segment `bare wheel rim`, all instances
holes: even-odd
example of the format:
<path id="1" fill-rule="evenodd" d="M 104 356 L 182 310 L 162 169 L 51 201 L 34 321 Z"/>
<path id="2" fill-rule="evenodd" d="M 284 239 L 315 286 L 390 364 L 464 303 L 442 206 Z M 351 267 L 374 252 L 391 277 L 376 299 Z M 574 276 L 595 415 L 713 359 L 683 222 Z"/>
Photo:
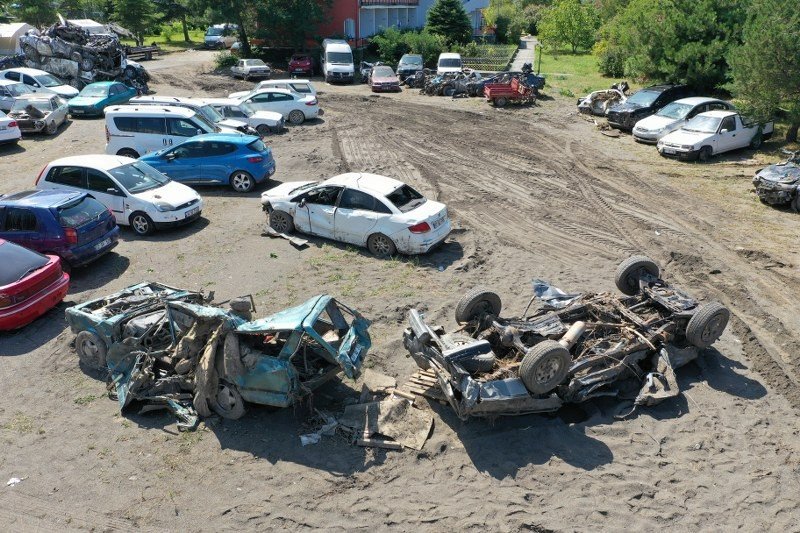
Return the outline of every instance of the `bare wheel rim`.
<path id="1" fill-rule="evenodd" d="M 261 125 L 257 126 L 256 131 L 262 136 L 266 136 L 270 133 L 271 129 L 266 125 Z"/>
<path id="2" fill-rule="evenodd" d="M 724 328 L 727 324 L 727 320 L 724 313 L 717 313 L 708 323 L 704 329 L 701 336 L 703 341 L 711 343 L 720 337 Z"/>
<path id="3" fill-rule="evenodd" d="M 131 223 L 135 231 L 140 234 L 144 234 L 148 232 L 149 228 L 149 223 L 146 218 L 142 215 L 138 215 L 133 218 Z"/>
<path id="4" fill-rule="evenodd" d="M 382 235 L 377 235 L 372 238 L 372 248 L 373 252 L 377 255 L 383 256 L 391 254 L 393 244 L 391 242 L 388 238 Z"/>
<path id="5" fill-rule="evenodd" d="M 305 119 L 305 117 L 302 111 L 297 110 L 293 110 L 289 115 L 289 121 L 293 124 L 298 124 L 302 123 Z"/>
<path id="6" fill-rule="evenodd" d="M 552 357 L 543 363 L 536 369 L 535 376 L 538 383 L 546 383 L 552 380 L 557 375 L 560 370 L 561 365 L 559 359 L 556 357 Z"/>
<path id="7" fill-rule="evenodd" d="M 221 384 L 217 396 L 217 404 L 224 412 L 230 412 L 234 410 L 238 404 L 238 400 L 236 396 L 229 386 L 225 384 Z"/>
<path id="8" fill-rule="evenodd" d="M 90 338 L 85 338 L 82 342 L 80 348 L 83 355 L 87 356 L 93 360 L 97 360 L 99 351 L 97 344 Z"/>
<path id="9" fill-rule="evenodd" d="M 290 224 L 287 216 L 283 213 L 273 213 L 271 220 L 271 225 L 274 229 L 280 233 L 287 233 L 290 228 Z"/>
<path id="10" fill-rule="evenodd" d="M 239 172 L 241 173 L 235 173 L 232 179 L 232 185 L 235 190 L 239 192 L 248 192 L 252 187 L 252 178 L 247 174 Z"/>
<path id="11" fill-rule="evenodd" d="M 54 122 L 50 122 L 46 127 L 46 132 L 49 134 L 54 134 L 57 130 L 57 126 Z"/>

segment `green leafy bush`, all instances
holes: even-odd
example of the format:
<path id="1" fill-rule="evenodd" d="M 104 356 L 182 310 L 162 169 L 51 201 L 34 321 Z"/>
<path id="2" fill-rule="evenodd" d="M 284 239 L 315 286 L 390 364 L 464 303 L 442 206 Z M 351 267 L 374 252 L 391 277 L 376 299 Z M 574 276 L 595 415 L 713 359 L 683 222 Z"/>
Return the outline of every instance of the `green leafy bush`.
<path id="1" fill-rule="evenodd" d="M 227 51 L 223 51 L 216 54 L 214 58 L 214 62 L 217 69 L 220 69 L 233 66 L 237 63 L 238 59 L 236 56 Z"/>
<path id="2" fill-rule="evenodd" d="M 404 53 L 413 53 L 422 55 L 426 65 L 432 66 L 436 63 L 439 54 L 448 50 L 444 36 L 431 34 L 427 30 L 419 31 L 401 31 L 395 28 L 389 28 L 374 36 L 371 41 L 371 46 L 375 46 L 378 57 L 383 62 L 392 64 L 397 62 Z"/>

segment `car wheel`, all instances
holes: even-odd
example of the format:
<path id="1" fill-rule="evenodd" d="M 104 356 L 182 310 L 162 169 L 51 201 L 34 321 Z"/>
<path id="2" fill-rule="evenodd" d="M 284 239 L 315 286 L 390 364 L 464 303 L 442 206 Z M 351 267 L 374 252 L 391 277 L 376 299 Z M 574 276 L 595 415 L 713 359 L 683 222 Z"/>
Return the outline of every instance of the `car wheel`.
<path id="1" fill-rule="evenodd" d="M 89 331 L 82 331 L 78 333 L 75 342 L 75 348 L 80 361 L 83 364 L 87 367 L 96 370 L 107 370 L 106 362 L 107 348 L 103 340 L 97 335 Z"/>
<path id="2" fill-rule="evenodd" d="M 452 97 L 455 93 L 455 88 L 451 86 L 446 86 L 443 91 L 443 95 L 447 97 Z"/>
<path id="3" fill-rule="evenodd" d="M 299 110 L 294 110 L 289 113 L 288 118 L 289 122 L 295 125 L 302 124 L 305 120 L 305 116 L 303 112 Z"/>
<path id="4" fill-rule="evenodd" d="M 615 274 L 615 283 L 617 287 L 623 294 L 631 296 L 638 294 L 640 289 L 639 278 L 645 273 L 657 278 L 660 276 L 660 270 L 657 264 L 652 260 L 645 256 L 632 256 L 619 264 Z"/>
<path id="5" fill-rule="evenodd" d="M 288 213 L 278 210 L 274 210 L 269 215 L 269 224 L 271 228 L 279 233 L 288 234 L 294 230 L 294 225 L 292 216 Z"/>
<path id="6" fill-rule="evenodd" d="M 763 136 L 761 131 L 758 131 L 754 136 L 750 144 L 750 148 L 755 149 L 759 149 L 763 142 Z"/>
<path id="7" fill-rule="evenodd" d="M 396 247 L 392 240 L 384 234 L 377 233 L 370 236 L 367 241 L 367 246 L 369 250 L 374 256 L 382 258 L 393 256 L 396 252 Z"/>
<path id="8" fill-rule="evenodd" d="M 252 175 L 245 171 L 235 171 L 230 178 L 230 185 L 236 192 L 245 193 L 252 191 L 255 186 L 255 181 Z"/>
<path id="9" fill-rule="evenodd" d="M 241 418 L 245 412 L 244 401 L 235 386 L 224 381 L 220 381 L 218 390 L 216 396 L 212 399 L 211 404 L 212 409 L 219 415 L 224 418 L 235 420 Z"/>
<path id="10" fill-rule="evenodd" d="M 707 146 L 703 146 L 700 150 L 698 154 L 698 160 L 701 162 L 708 162 L 711 158 L 713 156 L 711 147 Z"/>
<path id="11" fill-rule="evenodd" d="M 686 337 L 689 343 L 699 348 L 708 348 L 721 336 L 727 325 L 730 315 L 729 311 L 723 304 L 716 302 L 712 302 L 704 305 L 695 311 L 687 326 L 686 333 Z"/>
<path id="12" fill-rule="evenodd" d="M 272 131 L 270 127 L 264 124 L 263 124 L 256 126 L 256 130 L 260 136 L 265 137 Z"/>
<path id="13" fill-rule="evenodd" d="M 146 214 L 142 212 L 136 212 L 131 215 L 129 222 L 131 227 L 136 234 L 140 236 L 144 236 L 148 235 L 154 231 L 154 224 L 151 218 Z"/>
<path id="14" fill-rule="evenodd" d="M 507 98 L 503 97 L 499 97 L 494 100 L 494 102 L 495 106 L 501 108 L 506 106 L 508 101 L 507 102 Z"/>
<path id="15" fill-rule="evenodd" d="M 54 120 L 53 122 L 48 123 L 45 129 L 46 134 L 49 135 L 55 135 L 58 130 L 58 125 L 57 125 Z"/>
<path id="16" fill-rule="evenodd" d="M 535 394 L 544 394 L 549 392 L 559 385 L 568 375 L 572 357 L 568 350 L 556 341 L 546 340 L 530 348 L 523 358 L 519 371 L 519 376 L 528 390 Z"/>
<path id="17" fill-rule="evenodd" d="M 119 151 L 118 151 L 116 155 L 130 158 L 137 159 L 139 158 L 139 154 L 134 150 L 130 149 L 123 149 Z"/>
<path id="18" fill-rule="evenodd" d="M 477 287 L 467 292 L 459 301 L 456 306 L 455 313 L 455 319 L 458 324 L 465 324 L 485 314 L 499 315 L 502 309 L 502 302 L 500 296 L 492 291 L 481 287 Z"/>

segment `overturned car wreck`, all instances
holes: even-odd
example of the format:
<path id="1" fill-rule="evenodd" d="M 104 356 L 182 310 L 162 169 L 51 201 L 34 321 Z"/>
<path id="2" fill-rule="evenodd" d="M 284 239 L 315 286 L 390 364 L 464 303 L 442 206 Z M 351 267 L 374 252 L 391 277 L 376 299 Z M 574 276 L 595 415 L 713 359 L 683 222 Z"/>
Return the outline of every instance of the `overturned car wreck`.
<path id="1" fill-rule="evenodd" d="M 404 331 L 404 345 L 420 368 L 433 370 L 443 393 L 459 417 L 513 415 L 558 410 L 564 403 L 579 403 L 601 395 L 634 400 L 634 405 L 652 405 L 679 394 L 674 370 L 698 357 L 699 350 L 711 346 L 723 332 L 729 319 L 729 311 L 717 302 L 701 304 L 661 279 L 658 266 L 647 257 L 635 256 L 623 262 L 616 271 L 616 285 L 625 297 L 608 294 L 568 294 L 539 280 L 534 281 L 534 296 L 530 303 L 539 302 L 533 314 L 510 318 L 500 318 L 501 298 L 490 290 L 476 289 L 467 293 L 456 306 L 456 321 L 463 326 L 460 333 L 445 334 L 443 329 L 429 326 L 415 309 L 410 311 L 410 327 Z"/>
<path id="2" fill-rule="evenodd" d="M 144 68 L 137 63 L 127 60 L 124 48 L 115 34 L 90 34 L 82 28 L 63 20 L 59 23 L 52 25 L 40 35 L 30 32 L 20 38 L 20 44 L 25 66 L 43 70 L 59 77 L 80 90 L 84 85 L 99 81 L 119 81 L 137 89 L 142 94 L 147 93 L 149 76 Z"/>
<path id="3" fill-rule="evenodd" d="M 369 321 L 326 294 L 312 298 L 303 304 L 257 320 L 252 320 L 252 299 L 241 298 L 230 301 L 230 309 L 212 305 L 199 293 L 176 289 L 155 283 L 142 283 L 115 294 L 66 309 L 67 320 L 76 337 L 76 350 L 83 366 L 108 370 L 110 394 L 118 400 L 121 411 L 137 402 L 146 408 L 165 407 L 177 415 L 182 428 L 193 428 L 197 423 L 197 415 L 204 417 L 214 414 L 237 420 L 245 413 L 245 402 L 280 407 L 290 406 L 341 372 L 351 378 L 357 378 L 371 343 L 368 331 Z"/>
<path id="4" fill-rule="evenodd" d="M 782 150 L 789 156 L 786 161 L 765 167 L 757 172 L 753 179 L 755 191 L 761 202 L 771 205 L 789 205 L 793 211 L 800 212 L 800 151 L 793 152 Z"/>

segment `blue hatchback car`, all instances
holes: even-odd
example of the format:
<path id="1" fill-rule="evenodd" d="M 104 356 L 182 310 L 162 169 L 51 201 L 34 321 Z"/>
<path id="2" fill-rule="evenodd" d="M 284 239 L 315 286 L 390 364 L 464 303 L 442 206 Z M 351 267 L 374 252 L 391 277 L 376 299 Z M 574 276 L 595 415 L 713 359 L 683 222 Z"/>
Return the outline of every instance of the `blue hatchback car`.
<path id="1" fill-rule="evenodd" d="M 117 246 L 119 238 L 119 229 L 111 212 L 102 204 L 85 193 L 48 190 L 33 190 L 0 197 L 0 238 L 10 241 L 45 254 L 60 256 L 64 268 L 82 266 L 96 259 Z"/>
<path id="2" fill-rule="evenodd" d="M 276 165 L 270 148 L 257 136 L 226 134 L 205 134 L 192 137 L 177 146 L 142 156 L 140 160 L 149 164 L 175 181 L 188 184 L 230 185 L 235 191 L 245 193 L 254 189 L 257 184 L 266 181 L 275 173 Z"/>

